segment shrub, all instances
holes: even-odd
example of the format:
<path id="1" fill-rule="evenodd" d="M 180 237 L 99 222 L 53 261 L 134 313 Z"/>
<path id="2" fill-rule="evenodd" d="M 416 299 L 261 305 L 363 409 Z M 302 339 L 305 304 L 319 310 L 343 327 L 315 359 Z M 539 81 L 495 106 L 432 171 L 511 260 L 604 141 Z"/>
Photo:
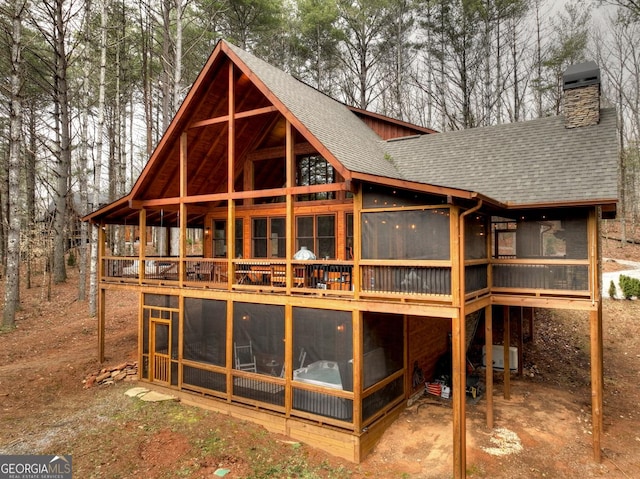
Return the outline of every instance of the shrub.
<path id="1" fill-rule="evenodd" d="M 617 289 L 615 284 L 613 280 L 611 280 L 610 283 L 608 291 L 608 294 L 611 299 L 616 299 L 617 293 Z"/>
<path id="2" fill-rule="evenodd" d="M 630 299 L 635 296 L 636 297 L 640 297 L 640 280 L 635 278 L 630 277 L 625 275 L 620 275 L 619 282 L 620 287 L 622 291 L 622 294 L 625 299 Z"/>

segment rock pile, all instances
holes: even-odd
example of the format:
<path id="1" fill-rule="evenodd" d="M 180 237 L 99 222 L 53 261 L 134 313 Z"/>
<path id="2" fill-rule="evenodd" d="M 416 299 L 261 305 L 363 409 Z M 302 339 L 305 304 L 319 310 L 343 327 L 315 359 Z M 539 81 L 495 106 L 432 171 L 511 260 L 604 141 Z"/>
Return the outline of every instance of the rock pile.
<path id="1" fill-rule="evenodd" d="M 84 388 L 87 389 L 95 386 L 108 385 L 121 381 L 137 381 L 138 377 L 138 365 L 137 361 L 133 361 L 129 362 L 125 362 L 112 367 L 103 368 L 97 372 L 91 373 L 83 380 Z"/>

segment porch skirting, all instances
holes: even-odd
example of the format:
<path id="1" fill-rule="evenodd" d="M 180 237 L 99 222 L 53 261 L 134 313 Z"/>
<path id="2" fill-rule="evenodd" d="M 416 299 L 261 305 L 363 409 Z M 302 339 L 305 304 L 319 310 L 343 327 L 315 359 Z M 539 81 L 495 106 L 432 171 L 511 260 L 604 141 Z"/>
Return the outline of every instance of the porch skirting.
<path id="1" fill-rule="evenodd" d="M 173 395 L 185 404 L 199 407 L 263 426 L 269 432 L 281 434 L 336 456 L 358 464 L 371 452 L 382 435 L 392 422 L 396 420 L 405 407 L 405 401 L 401 402 L 375 422 L 369 425 L 365 431 L 359 432 L 351 431 L 316 421 L 295 417 L 288 417 L 271 411 L 237 403 L 230 403 L 213 397 L 166 387 L 142 381 L 147 388 L 166 394 Z"/>

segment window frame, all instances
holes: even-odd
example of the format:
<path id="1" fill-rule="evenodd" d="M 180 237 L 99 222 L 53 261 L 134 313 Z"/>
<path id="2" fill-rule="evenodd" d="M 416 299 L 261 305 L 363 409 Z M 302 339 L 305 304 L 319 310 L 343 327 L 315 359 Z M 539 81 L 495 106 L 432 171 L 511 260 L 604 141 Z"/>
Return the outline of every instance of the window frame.
<path id="1" fill-rule="evenodd" d="M 296 229 L 295 233 L 296 251 L 305 246 L 315 253 L 318 259 L 337 259 L 337 216 L 335 212 L 330 214 L 306 214 L 295 216 L 295 225 Z M 333 235 L 319 235 L 320 229 L 319 220 L 322 218 L 332 218 L 333 224 Z M 300 228 L 299 221 L 306 218 L 313 218 L 312 226 L 313 228 L 312 236 L 300 236 Z M 331 254 L 322 256 L 320 244 L 322 240 L 331 240 L 332 244 L 331 250 Z M 312 246 L 310 249 L 309 240 L 311 240 Z M 305 241 L 300 241 L 304 239 Z"/>

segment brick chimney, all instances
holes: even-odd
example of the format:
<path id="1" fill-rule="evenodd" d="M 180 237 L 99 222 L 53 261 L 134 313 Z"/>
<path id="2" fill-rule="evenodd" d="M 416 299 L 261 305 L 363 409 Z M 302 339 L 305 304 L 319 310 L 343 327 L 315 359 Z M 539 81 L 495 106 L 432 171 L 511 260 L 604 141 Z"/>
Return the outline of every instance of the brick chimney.
<path id="1" fill-rule="evenodd" d="M 568 67 L 563 76 L 564 106 L 565 128 L 572 128 L 595 125 L 599 123 L 600 117 L 600 70 L 595 62 L 591 61 L 586 63 L 576 64 Z"/>

